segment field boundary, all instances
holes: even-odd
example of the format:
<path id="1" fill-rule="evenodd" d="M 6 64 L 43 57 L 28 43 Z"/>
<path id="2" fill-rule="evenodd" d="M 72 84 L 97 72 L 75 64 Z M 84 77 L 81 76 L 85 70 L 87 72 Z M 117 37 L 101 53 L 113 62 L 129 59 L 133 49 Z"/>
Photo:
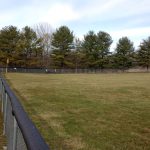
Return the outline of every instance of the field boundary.
<path id="1" fill-rule="evenodd" d="M 138 68 L 122 69 L 93 69 L 95 68 L 87 69 L 55 69 L 39 68 L 17 68 L 7 67 L 9 68 L 2 67 L 4 68 L 0 68 L 0 72 L 6 73 L 9 72 L 27 73 L 50 73 L 54 74 L 69 73 L 145 73 L 150 72 L 150 69 L 147 70 L 146 68 Z"/>

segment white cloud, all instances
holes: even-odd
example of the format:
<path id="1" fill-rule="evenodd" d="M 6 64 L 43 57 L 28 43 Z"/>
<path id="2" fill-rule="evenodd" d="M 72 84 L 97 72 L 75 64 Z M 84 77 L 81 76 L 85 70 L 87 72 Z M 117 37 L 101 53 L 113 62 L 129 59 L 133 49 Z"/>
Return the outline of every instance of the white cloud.
<path id="1" fill-rule="evenodd" d="M 150 32 L 150 27 L 146 27 L 150 23 L 149 19 L 150 9 L 150 0 L 42 0 L 44 1 L 38 0 L 29 0 L 22 2 L 18 0 L 15 0 L 13 3 L 9 3 L 9 0 L 5 0 L 4 3 L 1 3 L 0 8 L 4 8 L 0 10 L 0 18 L 1 22 L 0 27 L 3 27 L 7 25 L 15 25 L 19 27 L 23 27 L 26 25 L 32 26 L 33 25 L 40 22 L 47 22 L 51 24 L 55 28 L 59 26 L 64 24 L 69 26 L 70 28 L 74 27 L 75 28 L 76 35 L 82 38 L 84 34 L 90 30 L 97 31 L 101 29 L 109 33 L 112 37 L 114 41 L 113 47 L 115 47 L 115 43 L 123 36 L 128 36 L 135 44 L 135 46 L 139 45 L 139 44 L 142 39 L 147 37 Z M 107 27 L 104 26 L 107 22 Z M 10 5 L 9 8 L 5 6 Z M 138 26 L 140 28 L 135 28 Z M 14 3 L 16 1 L 16 4 Z"/>
<path id="2" fill-rule="evenodd" d="M 63 1 L 59 0 L 55 1 L 54 0 L 50 1 L 46 0 L 41 1 L 39 0 L 31 0 L 24 4 L 17 7 L 17 3 L 15 7 L 15 9 L 11 8 L 10 11 L 7 9 L 8 12 L 4 12 L 7 14 L 10 14 L 5 17 L 3 17 L 3 12 L 0 12 L 0 19 L 3 20 L 2 22 L 6 21 L 11 23 L 16 22 L 16 20 L 21 23 L 26 21 L 26 24 L 31 24 L 32 22 L 36 23 L 37 22 L 48 22 L 52 24 L 54 26 L 59 24 L 60 25 L 73 21 L 78 20 L 78 21 L 83 20 L 89 21 L 89 25 L 92 21 L 92 20 L 99 21 L 107 20 L 107 21 L 111 20 L 112 21 L 119 18 L 130 17 L 135 15 L 142 14 L 150 12 L 150 1 L 148 0 L 133 0 L 135 1 L 127 0 L 89 0 L 85 1 L 77 0 L 69 0 Z M 22 15 L 22 20 L 18 20 L 21 18 Z M 131 23 L 134 24 L 136 23 Z"/>
<path id="3" fill-rule="evenodd" d="M 35 0 L 32 0 L 30 4 L 31 5 L 26 5 L 16 8 L 18 9 L 13 9 L 10 11 L 3 11 L 5 12 L 0 11 L 0 20 L 2 20 L 3 24 L 2 25 L 14 24 L 14 22 L 17 26 L 19 23 L 22 27 L 23 24 L 27 25 L 31 25 L 40 22 L 47 22 L 55 26 L 61 25 L 66 22 L 76 20 L 80 18 L 80 15 L 75 11 L 70 3 L 66 3 L 58 2 L 60 3 L 53 1 L 51 4 L 50 2 L 42 3 L 39 1 L 36 2 Z"/>
<path id="4" fill-rule="evenodd" d="M 80 16 L 74 9 L 73 11 L 73 7 L 71 5 L 62 3 L 58 3 L 49 8 L 48 12 L 47 12 L 40 17 L 42 17 L 41 19 L 42 21 L 46 21 L 52 24 L 52 25 L 56 25 L 56 26 L 63 23 L 68 21 L 72 21 L 76 20 L 80 18 Z"/>
<path id="5" fill-rule="evenodd" d="M 1 13 L 0 15 L 0 19 L 2 22 L 1 23 L 7 22 L 7 21 L 12 19 L 12 15 L 11 15 L 8 13 Z"/>
<path id="6" fill-rule="evenodd" d="M 144 36 L 149 34 L 150 32 L 150 27 L 143 27 L 139 28 L 135 28 L 131 29 L 119 30 L 110 32 L 110 33 L 113 37 L 124 36 L 134 37 L 139 36 Z"/>
<path id="7" fill-rule="evenodd" d="M 124 2 L 126 0 L 109 0 L 105 1 L 107 0 L 103 1 L 95 0 L 96 1 L 91 1 L 91 3 L 90 3 L 84 8 L 83 8 L 82 12 L 83 10 L 83 16 L 93 16 L 97 15 L 95 16 L 99 15 L 100 16 L 104 14 L 105 13 L 106 13 L 110 12 L 113 8 L 117 7 L 120 3 Z M 113 14 L 109 14 L 110 16 Z"/>
<path id="8" fill-rule="evenodd" d="M 82 7 L 83 8 L 79 10 L 82 17 L 87 18 L 94 20 L 100 20 L 98 21 L 109 20 L 113 20 L 121 18 L 129 17 L 141 14 L 144 14 L 150 12 L 150 1 L 148 0 L 133 0 L 135 1 L 127 0 L 93 0 L 84 4 L 86 5 Z"/>
<path id="9" fill-rule="evenodd" d="M 112 52 L 116 46 L 116 44 L 120 38 L 125 37 L 123 36 L 127 36 L 133 43 L 134 41 L 134 44 L 135 48 L 139 48 L 138 47 L 142 41 L 142 40 L 148 38 L 146 37 L 150 36 L 149 34 L 150 32 L 150 27 L 143 27 L 139 28 L 135 28 L 122 30 L 113 31 L 109 32 L 112 37 L 114 41 L 111 47 Z"/>

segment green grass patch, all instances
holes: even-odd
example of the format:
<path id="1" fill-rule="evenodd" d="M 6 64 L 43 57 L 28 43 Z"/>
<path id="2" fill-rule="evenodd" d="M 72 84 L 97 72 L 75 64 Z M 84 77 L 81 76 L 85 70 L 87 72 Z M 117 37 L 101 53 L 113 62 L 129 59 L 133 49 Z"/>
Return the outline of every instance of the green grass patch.
<path id="1" fill-rule="evenodd" d="M 6 77 L 14 90 L 21 99 L 21 101 L 29 115 L 47 142 L 53 150 L 128 150 L 150 150 L 150 74 L 146 73 L 110 74 L 36 74 L 8 73 Z"/>

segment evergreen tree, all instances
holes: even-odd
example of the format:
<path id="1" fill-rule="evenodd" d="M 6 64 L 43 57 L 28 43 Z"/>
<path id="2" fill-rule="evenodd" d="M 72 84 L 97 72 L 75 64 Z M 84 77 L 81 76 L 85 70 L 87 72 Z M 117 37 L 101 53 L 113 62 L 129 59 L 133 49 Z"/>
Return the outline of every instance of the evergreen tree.
<path id="1" fill-rule="evenodd" d="M 3 60 L 3 64 L 6 64 L 7 57 L 8 59 L 9 57 L 10 63 L 11 64 L 15 63 L 13 61 L 13 55 L 15 54 L 16 48 L 16 44 L 18 41 L 20 37 L 20 34 L 18 29 L 16 28 L 18 27 L 12 26 L 7 26 L 3 28 L 2 29 L 0 32 L 0 48 L 1 54 L 0 59 L 1 57 L 1 63 Z"/>
<path id="2" fill-rule="evenodd" d="M 97 39 L 96 35 L 93 31 L 89 31 L 84 37 L 84 40 L 82 45 L 85 55 L 86 53 L 87 62 L 86 62 L 89 68 L 90 67 L 95 67 L 95 61 L 96 61 L 98 57 L 96 49 L 96 43 Z"/>
<path id="3" fill-rule="evenodd" d="M 21 33 L 20 39 L 19 40 L 17 44 L 17 52 L 19 53 L 23 60 L 24 64 L 25 67 L 32 66 L 39 66 L 40 62 L 37 61 L 41 61 L 42 53 L 42 48 L 40 42 L 42 41 L 38 38 L 37 37 L 36 32 L 31 28 L 27 26 L 25 27 L 24 27 Z M 39 57 L 39 60 L 36 58 Z"/>
<path id="4" fill-rule="evenodd" d="M 150 38 L 149 36 L 147 40 L 142 40 L 144 41 L 140 44 L 139 48 L 140 47 L 138 51 L 138 59 L 139 65 L 140 65 L 147 68 L 147 71 L 149 69 L 150 65 Z"/>
<path id="5" fill-rule="evenodd" d="M 132 42 L 127 38 L 129 37 L 123 37 L 121 38 L 120 38 L 118 43 L 117 44 L 115 51 L 115 63 L 117 68 L 122 69 L 123 69 L 123 70 L 128 68 L 132 66 L 133 60 L 134 47 Z"/>
<path id="6" fill-rule="evenodd" d="M 79 68 L 85 68 L 85 59 L 86 59 L 84 51 L 83 53 L 82 45 L 82 41 L 81 41 L 77 38 L 75 38 L 73 43 L 71 47 L 71 51 L 67 58 L 68 62 L 71 64 L 72 64 L 72 68 L 76 69 L 76 73 L 77 72 Z"/>
<path id="7" fill-rule="evenodd" d="M 110 47 L 112 43 L 113 42 L 111 37 L 108 33 L 101 31 L 99 33 L 98 31 L 97 38 L 97 49 L 99 61 L 98 64 L 99 62 L 99 67 L 102 69 L 108 65 L 109 59 L 108 60 L 110 52 Z"/>
<path id="8" fill-rule="evenodd" d="M 52 43 L 53 49 L 53 54 L 55 55 L 55 59 L 57 66 L 61 67 L 62 68 L 66 67 L 64 66 L 67 65 L 66 57 L 67 57 L 70 51 L 70 48 L 72 44 L 74 36 L 73 38 L 73 32 L 71 31 L 70 30 L 67 26 L 62 26 L 58 29 L 57 29 L 55 33 L 53 33 Z"/>
<path id="9" fill-rule="evenodd" d="M 89 31 L 87 35 L 84 36 L 84 40 L 83 47 L 85 50 L 86 56 L 87 54 L 88 62 L 90 67 L 99 68 L 99 66 L 102 70 L 103 69 L 105 65 L 106 65 L 108 60 L 107 58 L 109 53 L 110 53 L 109 50 L 111 43 L 112 45 L 112 40 L 110 35 L 108 33 L 101 31 L 97 33 L 99 34 L 95 34 L 93 31 Z"/>

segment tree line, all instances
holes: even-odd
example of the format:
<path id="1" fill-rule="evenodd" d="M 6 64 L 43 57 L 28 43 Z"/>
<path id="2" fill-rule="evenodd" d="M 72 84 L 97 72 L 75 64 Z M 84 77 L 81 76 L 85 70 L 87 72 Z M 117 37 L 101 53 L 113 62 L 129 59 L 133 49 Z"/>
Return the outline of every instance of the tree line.
<path id="1" fill-rule="evenodd" d="M 139 49 L 135 49 L 132 41 L 127 37 L 121 37 L 117 43 L 114 52 L 110 52 L 110 47 L 113 42 L 112 38 L 107 32 L 101 31 L 97 33 L 90 31 L 84 35 L 84 39 L 80 40 L 74 36 L 73 32 L 66 26 L 62 26 L 54 31 L 50 25 L 46 24 L 36 24 L 33 28 L 26 26 L 21 30 L 14 26 L 6 26 L 0 30 L 0 67 L 4 67 L 7 65 L 10 67 L 36 68 L 56 68 L 65 69 L 69 68 L 74 69 L 80 68 L 81 69 L 87 68 L 98 69 L 122 69 L 122 70 L 137 66 L 141 66 L 149 69 L 150 65 L 150 37 L 142 41 L 138 48 Z"/>

